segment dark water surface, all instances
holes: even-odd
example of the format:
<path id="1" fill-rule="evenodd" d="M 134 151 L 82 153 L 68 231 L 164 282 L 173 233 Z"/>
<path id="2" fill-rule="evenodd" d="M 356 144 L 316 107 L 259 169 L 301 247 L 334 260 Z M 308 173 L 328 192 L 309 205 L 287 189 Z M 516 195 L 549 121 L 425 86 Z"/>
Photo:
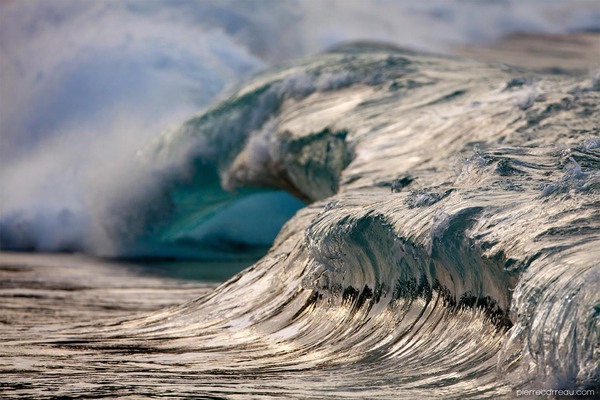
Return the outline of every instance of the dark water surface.
<path id="1" fill-rule="evenodd" d="M 253 258 L 246 258 L 239 260 L 175 260 L 137 259 L 120 260 L 120 264 L 130 264 L 134 267 L 139 268 L 141 273 L 152 276 L 212 283 L 220 283 L 224 282 L 236 274 L 258 261 L 262 257 L 258 256 Z"/>

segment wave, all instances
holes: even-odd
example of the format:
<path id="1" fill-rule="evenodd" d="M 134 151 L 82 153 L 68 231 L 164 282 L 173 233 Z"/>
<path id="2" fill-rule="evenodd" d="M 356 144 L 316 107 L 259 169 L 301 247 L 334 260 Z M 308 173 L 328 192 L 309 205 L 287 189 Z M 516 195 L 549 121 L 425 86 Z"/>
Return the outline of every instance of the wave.
<path id="1" fill-rule="evenodd" d="M 522 71 L 362 44 L 337 50 L 303 63 L 286 66 L 257 77 L 232 98 L 162 139 L 155 157 L 174 156 L 179 161 L 206 157 L 207 143 L 219 143 L 215 158 L 225 187 L 264 186 L 285 190 L 312 204 L 288 222 L 265 259 L 216 290 L 210 297 L 168 313 L 168 323 L 154 319 L 137 321 L 144 335 L 201 330 L 198 347 L 218 346 L 218 370 L 342 370 L 345 374 L 310 390 L 323 394 L 329 389 L 360 390 L 363 397 L 371 390 L 435 387 L 457 393 L 470 385 L 482 393 L 506 394 L 512 389 L 543 384 L 556 388 L 598 387 L 597 310 L 599 203 L 597 133 L 597 83 L 593 80 L 535 76 L 515 83 L 514 76 Z M 524 107 L 522 97 L 534 97 Z"/>
<path id="2" fill-rule="evenodd" d="M 252 200 L 258 188 L 286 191 L 307 203 L 284 225 L 266 256 L 207 295 L 174 308 L 107 326 L 80 327 L 45 339 L 45 343 L 86 354 L 73 370 L 89 369 L 91 376 L 134 376 L 147 367 L 178 390 L 200 396 L 316 398 L 416 398 L 444 396 L 450 398 L 512 398 L 517 390 L 544 388 L 599 390 L 598 349 L 600 186 L 598 131 L 600 91 L 596 80 L 553 75 L 538 75 L 519 69 L 415 53 L 381 46 L 364 45 L 344 48 L 259 75 L 230 98 L 171 132 L 140 152 L 140 164 L 169 172 L 158 186 L 173 202 L 172 222 L 151 237 L 203 234 L 207 204 L 224 211 L 234 197 L 242 212 L 265 212 L 267 208 L 245 209 L 239 203 Z M 133 201 L 147 221 L 152 221 L 152 208 Z M 239 191 L 237 195 L 218 189 L 207 193 L 206 175 L 213 185 Z M 115 362 L 115 370 L 93 370 L 98 362 Z M 254 222 L 247 231 L 258 235 L 262 227 Z"/>

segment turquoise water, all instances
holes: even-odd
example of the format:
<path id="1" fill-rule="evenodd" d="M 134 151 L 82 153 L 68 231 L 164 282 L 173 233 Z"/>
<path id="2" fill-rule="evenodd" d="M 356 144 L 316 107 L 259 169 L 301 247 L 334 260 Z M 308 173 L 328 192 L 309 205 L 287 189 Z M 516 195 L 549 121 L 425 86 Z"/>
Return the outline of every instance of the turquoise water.
<path id="1" fill-rule="evenodd" d="M 153 259 L 137 260 L 129 260 L 128 263 L 140 268 L 140 273 L 151 275 L 185 280 L 215 283 L 224 282 L 233 276 L 256 262 L 263 255 L 260 251 L 255 251 L 255 256 L 237 260 L 157 260 Z M 262 251 L 266 252 L 266 247 Z"/>

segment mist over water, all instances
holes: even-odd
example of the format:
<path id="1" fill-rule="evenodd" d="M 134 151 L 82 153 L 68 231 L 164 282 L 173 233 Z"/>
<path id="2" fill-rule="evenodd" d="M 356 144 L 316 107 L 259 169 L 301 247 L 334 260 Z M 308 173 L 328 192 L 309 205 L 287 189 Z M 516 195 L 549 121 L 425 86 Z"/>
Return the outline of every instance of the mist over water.
<path id="1" fill-rule="evenodd" d="M 112 242 L 111 227 L 129 212 L 113 206 L 127 197 L 143 196 L 154 188 L 161 171 L 140 167 L 136 153 L 152 139 L 232 91 L 236 84 L 270 65 L 322 51 L 339 43 L 354 40 L 379 40 L 430 52 L 451 53 L 453 45 L 491 42 L 509 33 L 523 31 L 560 33 L 578 29 L 599 28 L 600 8 L 596 1 L 545 2 L 541 1 L 457 2 L 434 1 L 422 4 L 409 1 L 204 1 L 113 1 L 89 2 L 59 1 L 9 1 L 0 3 L 0 124 L 0 247 L 43 251 L 80 250 L 100 254 L 118 254 L 124 250 Z M 282 216 L 290 216 L 296 206 L 288 199 L 282 201 Z M 279 228 L 275 225 L 260 238 L 269 242 Z"/>

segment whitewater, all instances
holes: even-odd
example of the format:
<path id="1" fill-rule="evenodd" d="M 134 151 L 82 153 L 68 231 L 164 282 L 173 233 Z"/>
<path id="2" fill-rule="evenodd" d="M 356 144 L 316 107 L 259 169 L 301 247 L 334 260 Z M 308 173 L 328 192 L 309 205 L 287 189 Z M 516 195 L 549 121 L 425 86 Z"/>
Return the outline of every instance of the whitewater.
<path id="1" fill-rule="evenodd" d="M 215 226 L 225 227 L 241 214 L 247 216 L 249 233 L 269 217 L 269 210 L 288 219 L 264 258 L 213 290 L 203 289 L 201 297 L 159 311 L 98 321 L 65 323 L 15 331 L 4 329 L 1 384 L 6 393 L 15 398 L 65 396 L 164 397 L 231 398 L 371 398 L 384 399 L 445 398 L 514 398 L 518 391 L 545 389 L 599 392 L 600 234 L 600 78 L 553 74 L 410 51 L 379 43 L 358 43 L 338 47 L 318 56 L 281 65 L 254 76 L 234 94 L 139 149 L 136 167 L 157 177 L 143 194 L 121 197 L 114 207 L 132 212 L 123 225 L 108 223 L 109 234 L 125 247 L 143 252 L 165 246 L 185 252 L 200 242 L 214 255 L 247 248 L 228 239 L 240 232 L 215 234 Z M 16 324 L 9 313 L 4 324 Z M 19 365 L 9 363 L 18 353 Z"/>

